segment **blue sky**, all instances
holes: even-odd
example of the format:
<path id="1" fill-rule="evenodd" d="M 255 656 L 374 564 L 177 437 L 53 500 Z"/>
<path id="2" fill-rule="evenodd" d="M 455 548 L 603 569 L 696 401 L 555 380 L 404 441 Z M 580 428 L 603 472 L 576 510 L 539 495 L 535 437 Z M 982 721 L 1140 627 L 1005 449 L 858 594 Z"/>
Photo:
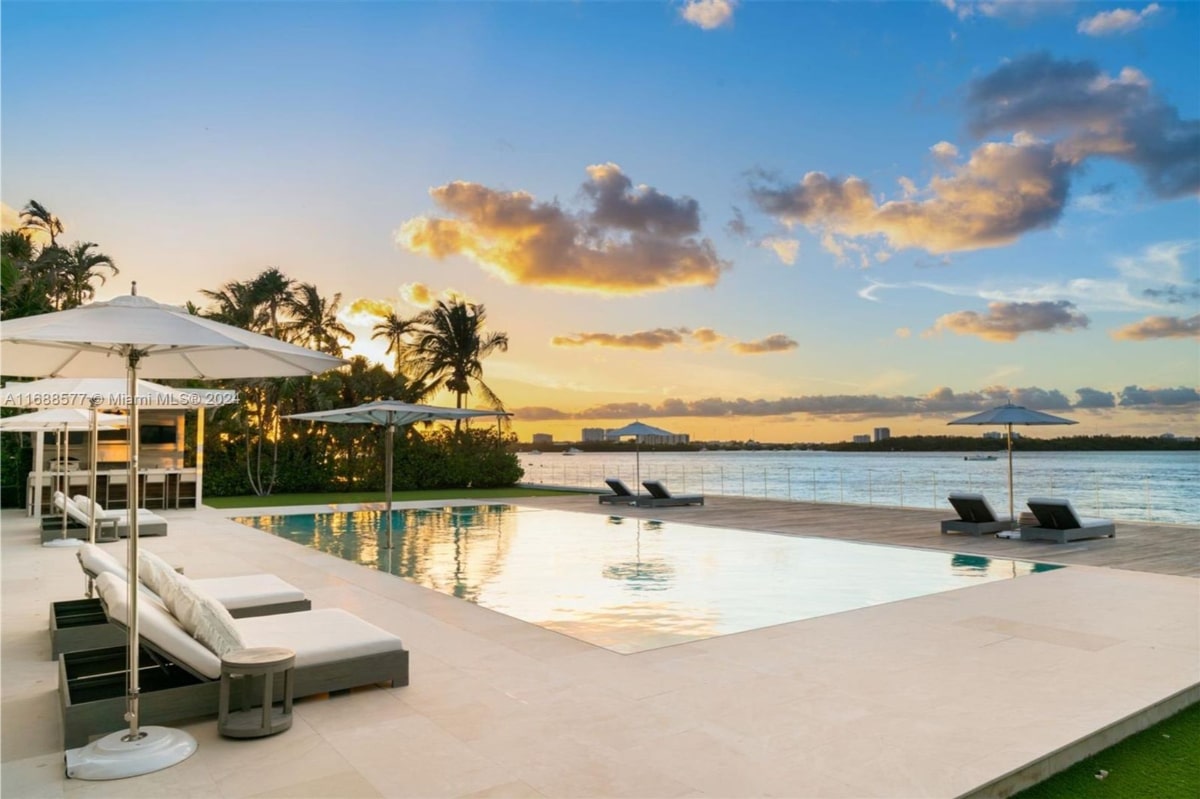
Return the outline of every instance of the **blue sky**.
<path id="1" fill-rule="evenodd" d="M 582 426 L 617 425 L 636 417 L 701 438 L 833 441 L 886 424 L 896 433 L 944 433 L 946 420 L 1011 399 L 1079 419 L 1082 432 L 1197 434 L 1200 317 L 1200 91 L 1200 9 L 1198 5 L 1046 2 L 730 3 L 5 3 L 2 12 L 2 192 L 7 226 L 31 198 L 63 218 L 67 240 L 95 241 L 122 269 L 98 296 L 126 293 L 129 279 L 159 301 L 203 303 L 199 291 L 275 266 L 341 300 L 360 337 L 354 350 L 379 358 L 381 344 L 370 340 L 371 313 L 416 314 L 429 299 L 455 295 L 486 305 L 491 328 L 508 332 L 511 348 L 486 362 L 486 379 L 516 415 L 516 431 L 574 438 Z"/>

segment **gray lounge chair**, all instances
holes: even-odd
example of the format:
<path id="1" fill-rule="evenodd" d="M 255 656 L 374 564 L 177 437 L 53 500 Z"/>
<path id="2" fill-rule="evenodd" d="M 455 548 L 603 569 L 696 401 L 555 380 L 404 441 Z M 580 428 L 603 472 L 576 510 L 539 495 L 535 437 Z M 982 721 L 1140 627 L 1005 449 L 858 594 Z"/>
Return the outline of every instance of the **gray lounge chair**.
<path id="1" fill-rule="evenodd" d="M 661 481 L 653 480 L 643 481 L 643 485 L 650 494 L 650 498 L 642 503 L 648 507 L 657 507 L 681 506 L 694 504 L 703 505 L 705 501 L 704 495 L 672 495 Z"/>
<path id="2" fill-rule="evenodd" d="M 342 609 L 323 609 L 234 620 L 246 647 L 283 646 L 295 651 L 294 696 L 298 698 L 374 684 L 404 686 L 409 684 L 409 655 L 400 638 Z M 178 620 L 157 600 L 147 599 L 137 603 L 141 644 L 141 722 L 150 726 L 218 714 L 221 658 L 187 633 Z M 59 692 L 65 748 L 85 745 L 91 737 L 121 729 L 124 723 L 127 656 L 125 645 L 106 649 L 64 654 L 59 658 Z M 108 618 L 123 628 L 128 622 L 127 583 L 112 574 L 102 574 L 95 583 Z"/>
<path id="3" fill-rule="evenodd" d="M 1038 526 L 1021 528 L 1020 533 L 1021 540 L 1048 540 L 1060 543 L 1083 539 L 1106 537 L 1116 538 L 1115 523 L 1109 519 L 1083 517 L 1079 515 L 1068 499 L 1046 498 L 1031 498 L 1026 502 L 1038 521 Z"/>
<path id="4" fill-rule="evenodd" d="M 252 574 L 235 576 L 193 579 L 189 581 L 215 598 L 236 618 L 243 618 L 311 610 L 311 602 L 301 589 L 272 574 Z M 97 598 L 51 602 L 50 623 L 52 659 L 57 659 L 60 654 L 118 645 L 125 640 L 123 633 L 107 619 Z M 110 573 L 127 580 L 127 571 L 122 563 L 101 547 L 85 543 L 77 550 L 77 557 L 85 574 L 94 580 L 102 573 Z M 143 581 L 143 594 L 159 599 Z"/>
<path id="5" fill-rule="evenodd" d="M 601 494 L 599 497 L 599 504 L 636 504 L 638 497 L 626 485 L 620 478 L 606 478 L 605 482 L 612 490 L 613 494 Z"/>
<path id="6" fill-rule="evenodd" d="M 997 515 L 984 495 L 976 493 L 952 492 L 948 497 L 949 502 L 959 515 L 959 519 L 945 520 L 941 522 L 941 534 L 959 533 L 977 536 L 993 534 L 1012 529 L 1013 521 L 1010 517 Z"/>

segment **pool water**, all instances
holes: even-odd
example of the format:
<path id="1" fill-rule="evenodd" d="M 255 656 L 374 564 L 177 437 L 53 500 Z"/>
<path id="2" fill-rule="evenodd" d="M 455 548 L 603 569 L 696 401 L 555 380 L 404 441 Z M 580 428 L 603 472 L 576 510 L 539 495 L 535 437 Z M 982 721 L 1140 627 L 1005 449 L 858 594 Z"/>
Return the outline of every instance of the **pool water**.
<path id="1" fill-rule="evenodd" d="M 502 505 L 393 510 L 393 547 L 384 548 L 384 514 L 380 511 L 241 517 L 235 521 L 351 561 L 386 571 L 423 586 L 620 653 L 631 653 L 1023 576 L 1059 567 L 1032 562 L 613 516 Z"/>

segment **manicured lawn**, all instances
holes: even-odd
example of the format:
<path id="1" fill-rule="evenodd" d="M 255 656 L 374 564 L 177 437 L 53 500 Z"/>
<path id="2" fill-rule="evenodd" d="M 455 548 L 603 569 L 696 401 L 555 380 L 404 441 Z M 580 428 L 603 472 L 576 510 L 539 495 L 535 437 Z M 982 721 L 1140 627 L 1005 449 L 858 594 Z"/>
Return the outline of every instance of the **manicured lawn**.
<path id="1" fill-rule="evenodd" d="M 1193 799 L 1200 796 L 1200 704 L 1194 704 L 1164 721 L 1125 740 L 1024 791 L 1014 795 L 1015 799 L 1128 799 L 1144 797 L 1156 799 Z"/>
<path id="2" fill-rule="evenodd" d="M 295 494 L 274 494 L 266 496 L 204 497 L 203 504 L 222 509 L 252 507 L 272 507 L 294 505 L 319 505 L 349 503 L 383 502 L 385 498 L 383 491 L 364 492 Z M 490 489 L 452 489 L 421 491 L 398 491 L 393 493 L 393 502 L 451 499 L 489 499 L 534 496 L 563 495 L 562 491 L 528 488 L 513 487 Z"/>

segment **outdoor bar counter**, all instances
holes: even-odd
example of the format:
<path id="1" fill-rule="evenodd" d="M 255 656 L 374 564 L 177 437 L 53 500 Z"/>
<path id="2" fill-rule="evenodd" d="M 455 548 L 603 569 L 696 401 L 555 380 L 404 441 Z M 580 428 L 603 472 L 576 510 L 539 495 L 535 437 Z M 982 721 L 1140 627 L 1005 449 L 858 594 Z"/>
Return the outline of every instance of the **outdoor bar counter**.
<path id="1" fill-rule="evenodd" d="M 197 468 L 158 468 L 140 470 L 139 475 L 140 506 L 151 509 L 196 508 Z M 105 509 L 122 509 L 127 507 L 128 469 L 103 469 L 96 472 L 96 498 Z M 40 474 L 41 480 L 40 492 L 36 485 L 38 473 L 32 471 L 27 478 L 27 515 L 52 515 L 51 503 L 53 492 L 60 489 L 62 473 L 58 471 L 45 471 Z M 66 474 L 68 482 L 67 495 L 89 494 L 89 470 L 68 470 Z M 36 514 L 36 502 L 41 501 L 40 514 Z"/>

